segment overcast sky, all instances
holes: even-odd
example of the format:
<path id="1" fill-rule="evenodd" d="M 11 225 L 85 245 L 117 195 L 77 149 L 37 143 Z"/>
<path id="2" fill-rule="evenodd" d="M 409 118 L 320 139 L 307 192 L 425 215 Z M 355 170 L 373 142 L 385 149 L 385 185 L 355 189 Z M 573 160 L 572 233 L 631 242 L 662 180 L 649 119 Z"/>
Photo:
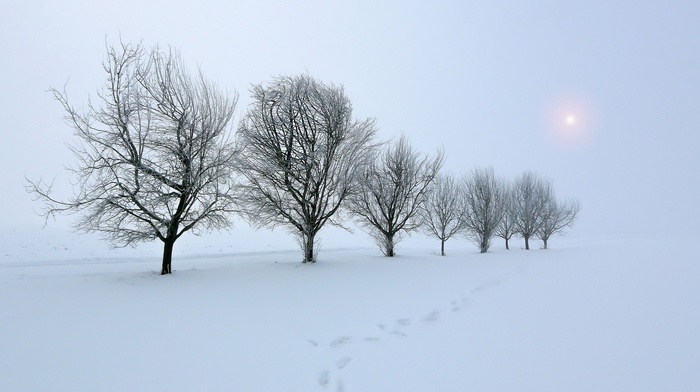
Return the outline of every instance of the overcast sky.
<path id="1" fill-rule="evenodd" d="M 60 106 L 45 90 L 65 85 L 71 102 L 80 108 L 105 80 L 101 67 L 106 43 L 143 41 L 148 47 L 156 44 L 178 48 L 186 62 L 240 98 L 234 128 L 249 102 L 248 87 L 277 75 L 306 72 L 327 83 L 342 84 L 353 103 L 356 117 L 376 117 L 382 140 L 406 134 L 414 146 L 431 153 L 443 145 L 447 154 L 445 171 L 460 175 L 476 166 L 493 166 L 498 174 L 511 179 L 524 170 L 533 170 L 552 181 L 559 196 L 579 199 L 583 210 L 573 235 L 624 233 L 672 234 L 694 229 L 700 213 L 700 1 L 429 1 L 147 1 L 2 1 L 0 8 L 0 69 L 2 112 L 0 227 L 41 226 L 42 220 L 31 211 L 35 206 L 24 190 L 24 178 L 56 178 L 59 193 L 68 190 L 62 167 L 73 161 L 63 143 L 72 141 L 72 131 L 63 121 Z"/>

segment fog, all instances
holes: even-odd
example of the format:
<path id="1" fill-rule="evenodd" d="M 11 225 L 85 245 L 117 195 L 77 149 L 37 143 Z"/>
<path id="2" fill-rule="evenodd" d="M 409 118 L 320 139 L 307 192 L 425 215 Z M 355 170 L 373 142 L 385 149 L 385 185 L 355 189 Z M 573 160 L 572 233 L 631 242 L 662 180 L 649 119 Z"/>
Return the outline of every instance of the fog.
<path id="1" fill-rule="evenodd" d="M 461 175 L 476 166 L 493 166 L 498 174 L 511 179 L 524 170 L 533 170 L 553 182 L 559 198 L 578 198 L 583 210 L 571 236 L 635 233 L 674 235 L 691 229 L 700 216 L 696 203 L 700 198 L 700 159 L 695 151 L 700 143 L 700 72 L 700 3 L 694 1 L 548 2 L 491 1 L 487 2 L 382 2 L 360 1 L 344 4 L 313 0 L 298 4 L 282 1 L 221 2 L 122 1 L 102 4 L 86 1 L 5 2 L 0 9 L 2 102 L 4 140 L 0 145 L 3 191 L 0 227 L 40 226 L 43 220 L 34 213 L 39 207 L 24 190 L 25 178 L 54 180 L 57 195 L 70 195 L 70 183 L 63 167 L 74 162 L 65 145 L 73 140 L 72 130 L 65 124 L 61 107 L 46 90 L 52 87 L 65 90 L 75 107 L 85 107 L 105 81 L 101 66 L 106 45 L 137 41 L 179 49 L 193 72 L 198 68 L 227 91 L 241 94 L 233 129 L 249 102 L 248 87 L 281 74 L 307 73 L 327 83 L 343 84 L 358 117 L 376 117 L 383 140 L 406 134 L 414 145 L 429 153 L 444 145 L 446 156 L 444 171 Z M 52 225 L 68 225 L 71 219 L 60 219 Z"/>

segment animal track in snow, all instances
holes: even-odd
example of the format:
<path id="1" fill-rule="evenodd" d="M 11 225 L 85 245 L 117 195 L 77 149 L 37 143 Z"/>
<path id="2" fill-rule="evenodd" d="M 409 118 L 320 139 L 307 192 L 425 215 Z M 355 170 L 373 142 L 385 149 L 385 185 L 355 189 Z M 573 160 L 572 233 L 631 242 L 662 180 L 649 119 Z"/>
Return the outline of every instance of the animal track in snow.
<path id="1" fill-rule="evenodd" d="M 390 332 L 390 334 L 404 337 L 408 335 L 404 332 L 403 331 L 404 328 L 409 326 L 412 324 L 412 320 L 407 318 L 396 319 L 396 325 Z"/>
<path id="2" fill-rule="evenodd" d="M 336 361 L 336 366 L 338 369 L 342 369 L 346 367 L 352 360 L 352 358 L 350 357 L 344 357 Z"/>
<path id="3" fill-rule="evenodd" d="M 412 324 L 411 320 L 406 318 L 401 318 L 403 319 L 398 319 L 397 322 L 399 324 L 402 326 L 408 326 Z"/>
<path id="4" fill-rule="evenodd" d="M 352 342 L 352 338 L 346 336 L 342 336 L 332 341 L 329 345 L 329 346 L 333 348 L 337 348 L 350 343 Z"/>
<path id="5" fill-rule="evenodd" d="M 424 322 L 429 322 L 427 323 L 436 322 L 439 318 L 440 313 L 437 310 L 432 312 L 425 317 L 423 319 Z"/>
<path id="6" fill-rule="evenodd" d="M 323 387 L 327 387 L 330 381 L 330 371 L 326 370 L 323 370 L 319 375 L 318 379 L 318 383 Z"/>
<path id="7" fill-rule="evenodd" d="M 440 322 L 441 309 L 436 309 L 420 318 L 397 318 L 394 323 L 375 323 L 377 329 L 360 339 L 355 339 L 349 336 L 341 336 L 329 342 L 327 346 L 314 339 L 306 340 L 310 345 L 316 348 L 328 347 L 343 353 L 347 353 L 346 347 L 362 343 L 367 344 L 380 342 L 388 335 L 395 335 L 401 337 L 408 337 L 407 332 L 411 332 L 415 321 L 427 326 Z M 517 273 L 522 273 L 527 269 L 527 265 L 518 265 L 516 269 L 503 276 L 486 280 L 481 282 L 457 299 L 450 301 L 448 309 L 455 313 L 469 306 L 473 299 L 473 295 L 492 287 L 498 286 Z M 344 385 L 340 377 L 341 372 L 354 360 L 352 356 L 343 356 L 330 363 L 328 367 L 319 373 L 317 379 L 320 386 L 327 389 L 335 386 L 336 392 L 344 390 Z"/>
<path id="8" fill-rule="evenodd" d="M 340 392 L 344 391 L 344 385 L 342 380 L 338 374 L 333 375 L 331 370 L 327 369 L 320 372 L 318 376 L 317 380 L 320 386 L 324 388 L 328 388 L 331 384 L 332 379 L 336 380 L 335 384 L 336 386 L 336 392 Z M 335 368 L 339 371 L 345 368 L 352 361 L 352 357 L 343 357 L 335 361 Z"/>
<path id="9" fill-rule="evenodd" d="M 505 279 L 494 279 L 483 282 L 474 288 L 473 288 L 470 293 L 473 294 L 477 293 L 486 289 L 489 288 L 500 285 L 504 280 Z"/>

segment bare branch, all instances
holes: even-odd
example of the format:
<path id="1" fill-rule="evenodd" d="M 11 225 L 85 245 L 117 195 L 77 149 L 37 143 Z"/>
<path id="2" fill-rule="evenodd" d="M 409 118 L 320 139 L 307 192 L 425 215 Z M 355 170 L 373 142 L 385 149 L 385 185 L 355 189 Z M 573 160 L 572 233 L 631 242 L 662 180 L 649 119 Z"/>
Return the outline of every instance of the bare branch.
<path id="1" fill-rule="evenodd" d="M 247 220 L 257 227 L 285 226 L 297 235 L 304 251 L 304 262 L 315 262 L 314 239 L 325 224 L 335 224 L 342 219 L 334 220 L 348 196 L 355 192 L 358 177 L 372 153 L 375 128 L 373 119 L 361 121 L 352 119 L 352 107 L 342 88 L 324 84 L 307 75 L 279 77 L 267 86 L 254 85 L 252 89 L 253 102 L 238 129 L 237 138 L 241 150 L 240 171 L 246 179 L 244 198 Z"/>
<path id="2" fill-rule="evenodd" d="M 550 183 L 540 178 L 533 172 L 526 171 L 519 177 L 515 180 L 513 192 L 514 222 L 516 232 L 524 238 L 526 249 L 529 249 L 529 239 L 537 233 L 541 229 L 544 222 L 545 211 L 553 196 L 552 188 Z"/>
<path id="3" fill-rule="evenodd" d="M 580 206 L 577 200 L 573 200 L 561 203 L 552 197 L 548 202 L 543 211 L 543 218 L 541 228 L 536 232 L 537 237 L 543 241 L 544 249 L 547 249 L 549 238 L 556 233 L 562 233 L 564 229 L 572 226 L 580 210 Z"/>
<path id="4" fill-rule="evenodd" d="M 433 183 L 428 191 L 420 212 L 424 230 L 427 234 L 437 238 L 441 241 L 441 255 L 445 256 L 445 242 L 455 235 L 464 231 L 467 217 L 466 194 L 464 184 L 457 181 L 451 176 L 446 176 L 439 175 L 434 179 Z"/>
<path id="5" fill-rule="evenodd" d="M 386 256 L 394 256 L 394 247 L 400 241 L 403 234 L 417 230 L 421 225 L 420 209 L 426 199 L 429 187 L 438 174 L 443 162 L 444 153 L 440 149 L 433 159 L 412 149 L 407 139 L 403 135 L 398 141 L 384 150 L 368 165 L 359 183 L 359 192 L 351 198 L 350 209 L 353 214 L 360 219 L 360 222 L 375 239 Z"/>
<path id="6" fill-rule="evenodd" d="M 235 187 L 234 167 L 237 150 L 229 138 L 229 125 L 237 100 L 223 93 L 200 74 L 195 79 L 189 75 L 176 51 L 163 52 L 157 47 L 147 52 L 142 46 L 122 43 L 116 47 L 107 47 L 107 56 L 103 66 L 106 76 L 105 86 L 98 93 L 99 103 L 89 101 L 86 112 L 80 112 L 69 104 L 66 91 L 50 90 L 64 108 L 67 122 L 75 131 L 76 141 L 70 146 L 77 163 L 68 170 L 74 175 L 74 195 L 66 200 L 53 197 L 50 185 L 40 181 L 28 181 L 27 189 L 46 204 L 42 214 L 47 217 L 59 213 L 79 213 L 75 226 L 80 231 L 101 233 L 116 246 L 124 246 L 157 238 L 165 243 L 162 273 L 170 273 L 170 256 L 175 239 L 196 226 L 206 229 L 219 229 L 230 225 L 229 214 L 235 210 L 233 191 Z"/>
<path id="7" fill-rule="evenodd" d="M 501 222 L 495 229 L 494 234 L 495 235 L 505 240 L 506 249 L 509 249 L 509 241 L 516 232 L 515 219 L 514 192 L 512 183 L 505 183 L 502 200 L 503 208 L 503 214 Z"/>
<path id="8" fill-rule="evenodd" d="M 486 169 L 474 169 L 466 180 L 466 205 L 467 209 L 465 226 L 467 230 L 467 235 L 479 246 L 481 254 L 487 252 L 490 246 L 491 239 L 502 221 L 504 213 L 504 200 L 505 186 L 502 180 L 496 178 L 493 168 Z"/>

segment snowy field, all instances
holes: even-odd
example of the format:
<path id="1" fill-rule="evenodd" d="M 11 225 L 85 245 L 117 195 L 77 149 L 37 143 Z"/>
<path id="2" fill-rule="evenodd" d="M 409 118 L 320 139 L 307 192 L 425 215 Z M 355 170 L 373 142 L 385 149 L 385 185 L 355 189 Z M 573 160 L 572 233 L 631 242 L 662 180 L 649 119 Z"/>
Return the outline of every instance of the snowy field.
<path id="1" fill-rule="evenodd" d="M 322 231 L 324 242 L 317 265 L 302 265 L 294 241 L 282 232 L 234 230 L 227 234 L 198 238 L 186 235 L 176 245 L 172 276 L 158 276 L 160 248 L 158 243 L 111 251 L 104 242 L 51 229 L 42 230 L 3 230 L 0 242 L 0 391 L 326 391 L 700 391 L 700 266 L 692 240 L 649 237 L 552 238 L 551 249 L 524 251 L 517 239 L 509 252 L 498 239 L 488 254 L 479 254 L 476 247 L 462 238 L 447 242 L 448 257 L 437 256 L 438 243 L 422 236 L 407 237 L 398 247 L 399 257 L 385 259 L 363 235 Z"/>

